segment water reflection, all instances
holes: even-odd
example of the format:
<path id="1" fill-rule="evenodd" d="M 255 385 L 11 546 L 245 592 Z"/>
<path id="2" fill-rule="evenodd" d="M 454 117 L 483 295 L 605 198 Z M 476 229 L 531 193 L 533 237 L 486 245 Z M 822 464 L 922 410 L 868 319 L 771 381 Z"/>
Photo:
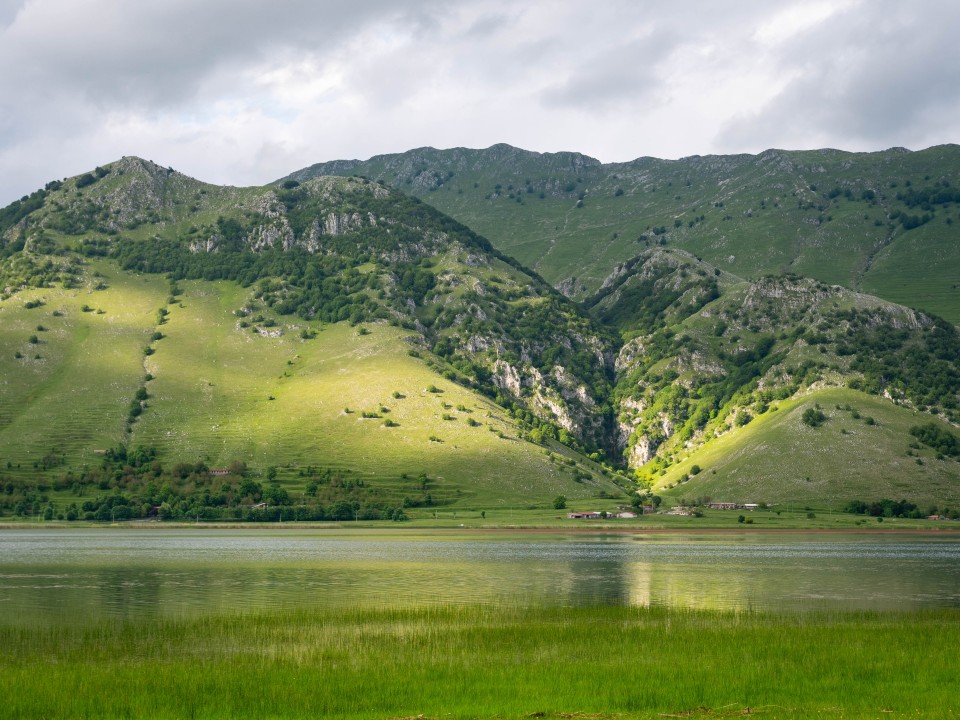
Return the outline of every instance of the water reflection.
<path id="1" fill-rule="evenodd" d="M 672 606 L 721 609 L 906 609 L 960 606 L 960 540 L 926 537 L 823 538 L 819 536 L 707 535 L 517 536 L 505 540 L 495 536 L 403 535 L 205 531 L 92 531 L 0 531 L 0 617 L 2 622 L 83 622 L 109 617 L 126 619 L 273 608 L 444 604 L 599 605 Z"/>

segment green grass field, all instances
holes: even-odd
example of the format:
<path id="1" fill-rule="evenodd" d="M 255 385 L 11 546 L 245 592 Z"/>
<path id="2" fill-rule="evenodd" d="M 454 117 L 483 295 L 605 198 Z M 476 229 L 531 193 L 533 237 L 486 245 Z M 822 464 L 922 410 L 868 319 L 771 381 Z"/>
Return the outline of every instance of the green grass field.
<path id="1" fill-rule="evenodd" d="M 656 490 L 673 498 L 710 496 L 717 501 L 766 502 L 789 506 L 814 503 L 817 507 L 839 509 L 852 499 L 873 500 L 906 498 L 925 507 L 931 503 L 960 505 L 960 463 L 951 458 L 937 459 L 937 453 L 928 447 L 911 448 L 910 426 L 931 422 L 931 418 L 857 391 L 829 388 L 781 403 L 776 411 L 770 411 L 691 454 L 656 478 Z M 819 404 L 829 419 L 816 429 L 800 421 L 804 410 Z M 693 465 L 698 465 L 702 471 L 691 476 Z"/>
<path id="2" fill-rule="evenodd" d="M 749 716 L 796 718 L 952 717 L 960 711 L 955 689 L 955 649 L 960 639 L 960 615 L 951 610 L 903 614 L 848 613 L 768 614 L 615 607 L 535 609 L 488 607 L 444 607 L 431 609 L 337 610 L 225 615 L 191 620 L 165 620 L 64 627 L 25 627 L 0 624 L 0 685 L 6 718 L 320 718 L 578 718 L 631 718 Z"/>
<path id="3" fill-rule="evenodd" d="M 124 428 L 127 408 L 144 376 L 143 351 L 153 331 L 157 311 L 165 299 L 165 282 L 161 277 L 129 275 L 95 264 L 90 272 L 102 270 L 105 277 L 90 277 L 83 288 L 68 290 L 56 289 L 26 290 L 0 305 L 0 452 L 0 469 L 9 464 L 27 474 L 46 454 L 63 454 L 68 464 L 75 467 L 99 461 L 95 452 L 125 442 Z M 28 302 L 40 300 L 45 304 L 31 309 L 25 307 Z M 101 291 L 93 288 L 101 282 L 109 286 Z"/>
<path id="4" fill-rule="evenodd" d="M 559 445 L 550 450 L 522 441 L 509 415 L 482 396 L 444 379 L 421 359 L 411 356 L 406 332 L 382 323 L 357 328 L 344 324 L 321 326 L 283 318 L 273 327 L 243 327 L 233 311 L 246 304 L 250 291 L 231 283 L 184 282 L 177 302 L 167 305 L 167 286 L 160 276 L 136 276 L 106 265 L 93 265 L 108 289 L 27 291 L 0 305 L 0 322 L 8 349 L 1 357 L 0 461 L 12 476 L 33 477 L 45 455 L 65 464 L 48 469 L 53 474 L 99 464 L 98 451 L 124 444 L 157 448 L 163 464 L 204 461 L 210 468 L 225 467 L 233 460 L 246 462 L 257 473 L 276 466 L 280 481 L 301 492 L 300 469 L 310 466 L 342 470 L 402 497 L 409 483 L 400 476 L 428 473 L 434 494 L 445 501 L 483 505 L 548 504 L 557 494 L 585 498 L 618 491 L 592 464 Z M 126 431 L 129 404 L 142 384 L 150 394 L 142 414 Z M 573 469 L 590 472 L 592 479 L 574 483 Z M 26 301 L 44 297 L 44 306 L 26 310 Z M 313 339 L 302 339 L 302 329 L 317 331 Z M 161 325 L 157 316 L 161 306 L 169 313 Z"/>

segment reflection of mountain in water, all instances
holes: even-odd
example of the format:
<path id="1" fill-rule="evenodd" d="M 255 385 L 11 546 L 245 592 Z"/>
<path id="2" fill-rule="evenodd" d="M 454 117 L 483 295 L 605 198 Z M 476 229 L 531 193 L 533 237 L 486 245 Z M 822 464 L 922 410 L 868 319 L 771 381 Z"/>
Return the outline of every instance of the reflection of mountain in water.
<path id="1" fill-rule="evenodd" d="M 712 609 L 899 609 L 960 606 L 960 539 L 823 539 L 802 535 L 790 541 L 754 535 L 714 537 L 683 536 L 557 536 L 551 540 L 409 539 L 396 536 L 307 534 L 146 532 L 123 536 L 53 531 L 28 541 L 25 533 L 0 533 L 0 602 L 2 622 L 74 622 L 302 607 L 411 606 L 442 604 L 504 604 L 530 606 L 657 605 Z"/>

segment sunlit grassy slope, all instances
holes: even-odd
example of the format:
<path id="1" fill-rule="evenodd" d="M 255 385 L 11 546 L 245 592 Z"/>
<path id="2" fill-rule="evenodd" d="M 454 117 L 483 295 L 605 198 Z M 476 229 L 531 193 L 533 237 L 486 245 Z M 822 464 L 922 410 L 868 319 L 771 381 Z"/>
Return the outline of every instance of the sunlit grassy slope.
<path id="1" fill-rule="evenodd" d="M 90 277 L 82 288 L 69 290 L 55 289 L 25 290 L 0 304 L 0 463 L 25 471 L 53 451 L 64 456 L 70 465 L 97 462 L 96 451 L 123 443 L 127 409 L 143 376 L 143 351 L 153 331 L 157 310 L 164 303 L 166 283 L 159 277 L 110 273 L 106 278 Z M 42 300 L 42 306 L 27 309 L 27 303 Z M 93 290 L 100 283 L 109 286 L 104 290 Z"/>
<path id="2" fill-rule="evenodd" d="M 448 381 L 412 354 L 404 331 L 384 324 L 316 326 L 312 339 L 302 339 L 303 321 L 263 329 L 266 335 L 242 326 L 233 312 L 244 304 L 250 291 L 228 282 L 184 282 L 177 302 L 167 305 L 167 285 L 161 277 L 126 274 L 103 264 L 107 289 L 25 291 L 0 305 L 2 336 L 0 403 L 0 462 L 27 473 L 52 450 L 69 468 L 100 462 L 96 451 L 119 445 L 156 447 L 164 463 L 205 461 L 213 469 L 240 460 L 257 470 L 276 465 L 288 479 L 306 465 L 348 470 L 351 476 L 389 482 L 426 472 L 440 495 L 490 501 L 548 500 L 560 493 L 572 498 L 597 496 L 599 490 L 617 491 L 606 479 L 573 481 L 573 467 L 562 461 L 563 447 L 553 453 L 524 441 L 505 412 L 480 395 Z M 144 383 L 149 395 L 145 409 L 127 434 L 127 412 L 136 391 Z M 26 310 L 26 300 L 44 297 L 44 306 Z M 158 309 L 169 311 L 164 323 L 158 325 Z M 94 312 L 80 311 L 86 303 Z"/>
<path id="3" fill-rule="evenodd" d="M 876 500 L 905 498 L 917 503 L 960 504 L 960 462 L 947 458 L 937 460 L 937 453 L 927 447 L 910 448 L 915 439 L 908 433 L 911 426 L 932 422 L 932 418 L 869 395 L 845 389 L 827 389 L 788 401 L 702 448 L 657 478 L 657 491 L 675 498 L 709 496 L 718 501 L 785 503 L 814 503 L 820 506 L 840 508 L 851 499 Z M 821 427 L 811 427 L 801 421 L 804 410 L 818 404 L 828 419 Z M 702 468 L 698 474 L 691 475 L 694 464 Z"/>

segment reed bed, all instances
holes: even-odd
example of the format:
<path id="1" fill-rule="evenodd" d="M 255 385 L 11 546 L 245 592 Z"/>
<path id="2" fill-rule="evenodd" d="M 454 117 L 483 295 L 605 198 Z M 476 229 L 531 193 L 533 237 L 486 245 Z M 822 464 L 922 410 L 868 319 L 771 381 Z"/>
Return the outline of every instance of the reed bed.
<path id="1" fill-rule="evenodd" d="M 56 628 L 0 624 L 0 694 L 4 718 L 334 718 L 709 717 L 756 715 L 772 718 L 843 717 L 946 717 L 960 714 L 956 685 L 960 639 L 960 612 L 947 610 L 916 613 L 740 613 L 651 608 L 520 608 L 461 606 L 407 609 L 317 610 L 209 616 L 179 620 L 124 621 Z"/>

